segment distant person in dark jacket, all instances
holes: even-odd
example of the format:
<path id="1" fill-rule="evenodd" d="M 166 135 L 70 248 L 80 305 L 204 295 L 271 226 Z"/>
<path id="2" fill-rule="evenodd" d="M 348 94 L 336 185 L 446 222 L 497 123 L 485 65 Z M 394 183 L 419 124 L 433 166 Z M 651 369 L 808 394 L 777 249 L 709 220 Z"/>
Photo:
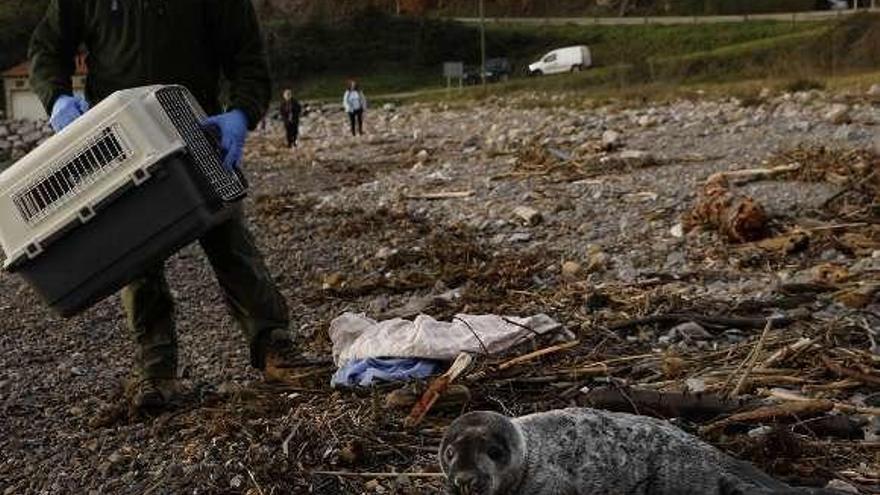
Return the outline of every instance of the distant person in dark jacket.
<path id="1" fill-rule="evenodd" d="M 284 125 L 286 133 L 287 145 L 289 148 L 296 147 L 299 133 L 299 122 L 302 111 L 302 107 L 298 100 L 294 99 L 292 91 L 288 89 L 283 92 L 283 99 L 280 108 L 280 112 Z"/>
<path id="2" fill-rule="evenodd" d="M 363 119 L 364 113 L 367 107 L 367 102 L 363 93 L 359 88 L 357 81 L 351 81 L 344 95 L 343 102 L 344 108 L 349 117 L 352 135 L 355 136 L 359 134 L 363 136 Z"/>

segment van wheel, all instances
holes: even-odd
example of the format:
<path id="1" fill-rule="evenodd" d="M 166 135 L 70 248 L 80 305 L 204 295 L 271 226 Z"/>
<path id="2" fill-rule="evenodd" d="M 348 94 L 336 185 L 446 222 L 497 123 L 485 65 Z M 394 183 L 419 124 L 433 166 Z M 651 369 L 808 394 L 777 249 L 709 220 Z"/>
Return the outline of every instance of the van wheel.
<path id="1" fill-rule="evenodd" d="M 577 72 L 581 72 L 582 70 L 582 65 L 575 65 L 571 67 L 571 72 L 575 73 Z"/>
<path id="2" fill-rule="evenodd" d="M 543 75 L 542 71 L 540 70 L 535 70 L 530 73 L 531 76 L 535 76 L 534 77 Z"/>

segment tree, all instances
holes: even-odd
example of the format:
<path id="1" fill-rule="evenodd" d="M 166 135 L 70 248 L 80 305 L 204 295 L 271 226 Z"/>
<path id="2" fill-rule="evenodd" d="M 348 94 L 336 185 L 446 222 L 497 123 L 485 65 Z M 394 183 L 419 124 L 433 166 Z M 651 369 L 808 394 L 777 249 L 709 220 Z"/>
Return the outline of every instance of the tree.
<path id="1" fill-rule="evenodd" d="M 397 13 L 400 15 L 409 15 L 419 17 L 425 16 L 435 2 L 428 0 L 397 0 Z"/>

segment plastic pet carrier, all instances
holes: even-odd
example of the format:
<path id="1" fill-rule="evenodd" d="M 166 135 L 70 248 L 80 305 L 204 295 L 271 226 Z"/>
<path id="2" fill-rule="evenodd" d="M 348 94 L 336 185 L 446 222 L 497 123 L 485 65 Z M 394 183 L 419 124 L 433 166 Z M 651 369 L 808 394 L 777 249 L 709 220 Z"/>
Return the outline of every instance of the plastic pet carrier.
<path id="1" fill-rule="evenodd" d="M 231 216 L 239 200 L 245 196 L 247 186 L 241 174 L 224 170 L 214 138 L 199 125 L 205 114 L 188 90 L 179 86 L 152 86 L 116 92 L 0 175 L 0 242 L 6 255 L 5 268 L 22 276 L 40 293 L 54 310 L 63 316 L 73 316 L 115 292 L 151 266 L 161 262 Z"/>

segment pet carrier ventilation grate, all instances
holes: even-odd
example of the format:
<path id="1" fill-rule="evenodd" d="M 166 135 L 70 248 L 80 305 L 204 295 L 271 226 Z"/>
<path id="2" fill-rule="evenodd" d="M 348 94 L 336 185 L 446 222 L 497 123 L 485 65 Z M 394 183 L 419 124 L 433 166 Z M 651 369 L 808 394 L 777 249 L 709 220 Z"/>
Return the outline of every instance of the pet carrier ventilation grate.
<path id="1" fill-rule="evenodd" d="M 207 178 L 216 194 L 224 201 L 234 201 L 246 193 L 246 187 L 238 174 L 230 173 L 223 168 L 215 148 L 209 141 L 199 122 L 205 115 L 196 115 L 188 93 L 183 87 L 167 87 L 157 91 L 156 96 L 158 100 L 185 142 L 197 165 L 203 174 Z"/>
<path id="2" fill-rule="evenodd" d="M 106 128 L 87 140 L 86 144 L 71 157 L 44 172 L 23 191 L 14 195 L 14 202 L 22 218 L 31 225 L 38 222 L 56 209 L 63 207 L 66 201 L 85 189 L 125 160 L 130 151 L 123 141 L 118 124 Z"/>

